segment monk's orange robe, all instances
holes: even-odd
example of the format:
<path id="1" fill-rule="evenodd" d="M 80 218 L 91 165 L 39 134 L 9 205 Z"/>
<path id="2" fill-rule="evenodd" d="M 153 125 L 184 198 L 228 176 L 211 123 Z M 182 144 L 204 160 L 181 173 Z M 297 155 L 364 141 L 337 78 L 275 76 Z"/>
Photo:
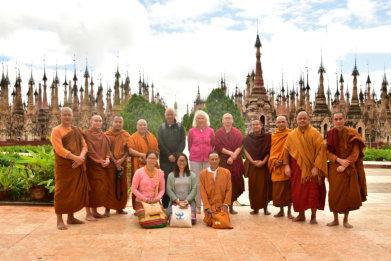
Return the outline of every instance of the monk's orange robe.
<path id="1" fill-rule="evenodd" d="M 156 138 L 153 134 L 148 131 L 146 132 L 145 138 L 137 132 L 136 132 L 130 136 L 129 147 L 141 153 L 146 153 L 151 150 L 159 151 L 158 143 Z M 131 180 L 133 180 L 133 176 L 136 171 L 140 168 L 144 167 L 145 163 L 141 162 L 139 157 L 132 157 L 131 164 L 132 164 L 131 169 Z M 135 197 L 133 193 L 132 196 L 132 205 L 134 209 L 135 203 Z M 158 168 L 158 163 L 157 166 Z"/>
<path id="2" fill-rule="evenodd" d="M 106 206 L 107 202 L 108 192 L 108 167 L 104 168 L 100 163 L 107 158 L 110 158 L 110 142 L 108 137 L 100 130 L 91 128 L 85 132 L 85 139 L 88 146 L 87 161 L 87 173 L 88 179 L 91 189 L 89 195 L 89 202 L 88 207 L 99 207 Z"/>
<path id="3" fill-rule="evenodd" d="M 89 186 L 86 171 L 85 163 L 76 168 L 72 168 L 73 161 L 66 158 L 70 152 L 78 157 L 83 150 L 87 151 L 87 146 L 81 132 L 78 128 L 73 126 L 69 129 L 64 128 L 61 124 L 53 129 L 51 136 L 51 140 L 55 154 L 55 185 L 54 206 L 56 214 L 71 214 L 80 210 L 88 204 L 88 196 Z"/>
<path id="4" fill-rule="evenodd" d="M 220 167 L 217 170 L 215 180 L 213 173 L 208 171 L 208 168 L 201 171 L 199 176 L 200 182 L 200 192 L 203 204 L 204 210 L 209 209 L 214 213 L 219 212 L 222 210 L 223 205 L 230 205 L 231 203 L 232 188 L 230 171 L 224 168 Z M 209 215 L 206 211 L 204 215 Z"/>
<path id="5" fill-rule="evenodd" d="M 276 160 L 283 161 L 284 148 L 287 137 L 291 130 L 287 129 L 281 131 L 277 129 L 275 133 L 271 135 L 271 143 L 270 154 L 268 162 L 268 167 L 271 174 L 271 179 L 273 183 L 272 196 L 274 206 L 279 207 L 288 206 L 291 202 L 291 190 L 290 177 L 285 175 L 285 169 L 283 165 L 277 167 L 273 164 L 275 164 Z"/>
<path id="6" fill-rule="evenodd" d="M 128 183 L 127 168 L 128 170 L 127 157 L 122 164 L 123 169 L 123 173 L 120 179 L 116 181 L 116 168 L 114 163 L 110 161 L 110 165 L 108 167 L 108 195 L 106 207 L 110 209 L 120 210 L 125 208 L 128 200 Z M 113 157 L 116 160 L 123 158 L 126 153 L 127 155 L 130 144 L 130 134 L 123 129 L 118 131 L 112 129 L 105 132 L 105 133 L 110 140 L 110 149 Z M 115 191 L 117 186 L 117 192 Z"/>
<path id="7" fill-rule="evenodd" d="M 359 209 L 363 202 L 366 201 L 367 193 L 366 180 L 363 162 L 363 151 L 365 144 L 359 133 L 353 128 L 344 127 L 341 131 L 334 128 L 329 131 L 327 135 L 327 154 L 330 162 L 328 175 L 329 185 L 329 203 L 330 211 L 339 213 L 343 213 L 354 210 Z M 340 164 L 336 161 L 337 157 L 343 159 L 347 159 L 352 163 L 341 173 L 336 170 Z"/>
<path id="8" fill-rule="evenodd" d="M 284 160 L 284 164 L 290 164 L 292 172 L 291 181 L 291 194 L 294 210 L 297 212 L 305 211 L 306 209 L 313 208 L 323 210 L 325 204 L 326 190 L 324 180 L 324 178 L 328 173 L 326 148 L 321 134 L 316 129 L 309 125 L 303 134 L 299 127 L 298 127 L 289 133 L 285 145 Z M 311 169 L 316 166 L 319 170 L 319 175 L 315 177 L 311 177 Z"/>

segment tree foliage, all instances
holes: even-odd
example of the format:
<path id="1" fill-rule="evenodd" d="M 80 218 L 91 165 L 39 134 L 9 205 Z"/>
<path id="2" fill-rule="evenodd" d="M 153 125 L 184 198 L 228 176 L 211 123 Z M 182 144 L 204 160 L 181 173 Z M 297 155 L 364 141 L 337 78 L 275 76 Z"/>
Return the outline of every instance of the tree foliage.
<path id="1" fill-rule="evenodd" d="M 230 98 L 225 95 L 223 90 L 219 88 L 212 90 L 206 101 L 206 106 L 204 110 L 207 112 L 210 118 L 210 123 L 211 123 L 210 127 L 214 129 L 215 131 L 219 129 L 222 125 L 222 117 L 225 113 L 229 113 L 233 116 L 234 120 L 233 126 L 240 130 L 244 136 L 245 134 L 245 127 L 244 120 L 238 107 Z"/>
<path id="2" fill-rule="evenodd" d="M 136 94 L 133 94 L 123 109 L 120 113 L 124 120 L 124 129 L 131 134 L 137 131 L 136 127 L 138 119 L 145 119 L 148 124 L 148 130 L 156 136 L 157 136 L 157 132 L 158 126 L 164 122 L 165 118 L 164 116 L 165 108 L 162 104 L 154 104 L 149 102 L 143 97 Z"/>
<path id="3" fill-rule="evenodd" d="M 190 114 L 185 114 L 182 119 L 182 124 L 184 127 L 187 133 L 188 133 L 191 128 L 192 128 L 192 124 L 194 116 L 194 114 L 192 113 Z"/>

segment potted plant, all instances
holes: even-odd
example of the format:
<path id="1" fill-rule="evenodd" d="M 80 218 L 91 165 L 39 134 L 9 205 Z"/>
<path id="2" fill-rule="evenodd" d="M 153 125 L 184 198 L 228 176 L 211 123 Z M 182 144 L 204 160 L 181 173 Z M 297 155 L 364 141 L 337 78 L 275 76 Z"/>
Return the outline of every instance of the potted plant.
<path id="1" fill-rule="evenodd" d="M 27 179 L 30 186 L 31 195 L 34 199 L 39 200 L 43 199 L 45 195 L 45 187 L 48 187 L 49 192 L 51 188 L 51 183 L 54 183 L 54 154 L 53 150 L 46 152 L 44 147 L 40 147 L 34 151 L 28 150 L 30 156 L 21 156 L 21 160 L 18 161 L 19 166 L 23 165 L 27 175 Z"/>

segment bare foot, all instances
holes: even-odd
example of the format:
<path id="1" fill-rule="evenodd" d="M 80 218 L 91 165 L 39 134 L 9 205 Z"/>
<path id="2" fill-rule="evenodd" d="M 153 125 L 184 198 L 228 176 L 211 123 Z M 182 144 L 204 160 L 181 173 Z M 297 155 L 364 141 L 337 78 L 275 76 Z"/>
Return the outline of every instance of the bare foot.
<path id="1" fill-rule="evenodd" d="M 108 211 L 106 210 L 103 215 L 105 217 L 110 217 L 110 210 Z"/>
<path id="2" fill-rule="evenodd" d="M 292 212 L 288 212 L 287 216 L 289 219 L 293 219 L 293 217 L 291 213 Z"/>
<path id="3" fill-rule="evenodd" d="M 121 209 L 122 210 L 117 210 L 116 213 L 119 214 L 125 215 L 129 213 L 125 211 Z"/>
<path id="4" fill-rule="evenodd" d="M 235 215 L 239 213 L 232 208 L 234 207 L 230 207 L 229 209 L 229 213 L 233 215 Z"/>
<path id="5" fill-rule="evenodd" d="M 58 230 L 67 230 L 68 229 L 63 222 L 59 222 L 61 223 L 57 223 L 57 226 Z"/>
<path id="6" fill-rule="evenodd" d="M 316 219 L 317 218 L 312 216 L 310 222 L 310 224 L 318 224 L 318 223 Z"/>
<path id="7" fill-rule="evenodd" d="M 284 212 L 281 211 L 279 212 L 273 216 L 277 218 L 278 217 L 283 217 L 284 216 Z"/>
<path id="8" fill-rule="evenodd" d="M 339 225 L 339 221 L 338 220 L 334 220 L 331 222 L 327 223 L 327 226 L 338 226 Z"/>
<path id="9" fill-rule="evenodd" d="M 96 217 L 95 219 L 93 215 L 89 214 L 90 215 L 86 215 L 86 220 L 89 221 L 97 221 Z"/>
<path id="10" fill-rule="evenodd" d="M 306 220 L 305 217 L 306 216 L 298 215 L 297 217 L 292 219 L 293 222 L 304 222 Z"/>
<path id="11" fill-rule="evenodd" d="M 347 222 L 349 221 L 344 221 L 343 224 L 344 227 L 347 228 L 353 228 L 353 226 L 352 225 Z"/>
<path id="12" fill-rule="evenodd" d="M 92 213 L 92 216 L 95 218 L 104 218 L 108 217 L 108 216 L 100 214 L 97 212 L 96 213 Z"/>
<path id="13" fill-rule="evenodd" d="M 84 224 L 84 222 L 80 220 L 73 217 L 74 218 L 68 218 L 67 220 L 67 224 Z"/>
<path id="14" fill-rule="evenodd" d="M 259 214 L 259 210 L 254 210 L 250 212 L 251 215 L 255 215 Z"/>
<path id="15" fill-rule="evenodd" d="M 264 215 L 270 215 L 271 214 L 266 208 L 264 211 Z"/>

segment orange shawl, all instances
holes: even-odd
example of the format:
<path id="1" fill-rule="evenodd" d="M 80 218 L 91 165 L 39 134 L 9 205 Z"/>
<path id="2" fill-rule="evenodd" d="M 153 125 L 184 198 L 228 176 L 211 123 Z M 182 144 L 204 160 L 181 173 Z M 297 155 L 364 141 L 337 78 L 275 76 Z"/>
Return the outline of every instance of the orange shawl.
<path id="1" fill-rule="evenodd" d="M 111 150 L 115 159 L 117 160 L 123 157 L 129 147 L 131 146 L 130 141 L 130 134 L 126 131 L 122 129 L 118 131 L 113 129 L 108 130 L 104 133 L 109 137 L 111 144 Z"/>
<path id="2" fill-rule="evenodd" d="M 130 139 L 129 144 L 131 148 L 141 153 L 146 153 L 151 150 L 155 150 L 155 151 L 159 152 L 158 144 L 157 140 L 154 135 L 147 131 L 145 139 L 137 132 L 130 136 Z M 146 165 L 141 163 L 139 157 L 132 157 L 132 171 L 133 173 L 138 169 L 144 166 L 144 165 Z"/>
<path id="3" fill-rule="evenodd" d="M 302 175 L 301 179 L 303 183 L 312 180 L 311 174 L 311 170 L 313 167 L 317 167 L 321 173 L 318 177 L 318 182 L 321 182 L 321 176 L 326 176 L 328 172 L 327 161 L 326 147 L 324 143 L 323 139 L 321 135 L 316 129 L 309 125 L 303 134 L 299 127 L 298 127 L 291 132 L 289 134 L 285 144 L 285 148 L 289 153 L 297 162 L 301 170 Z"/>
<path id="4" fill-rule="evenodd" d="M 276 181 L 282 181 L 289 180 L 290 178 L 284 175 L 284 166 L 282 165 L 279 167 L 275 167 L 274 164 L 276 160 L 278 160 L 282 161 L 283 158 L 284 146 L 288 136 L 288 134 L 292 131 L 288 128 L 282 131 L 281 131 L 277 129 L 275 133 L 271 135 L 271 143 L 270 156 L 268 162 L 268 167 L 271 174 L 271 178 L 273 182 Z"/>
<path id="5" fill-rule="evenodd" d="M 90 128 L 90 129 L 85 132 L 85 140 L 87 144 L 88 148 L 88 152 L 87 154 L 88 158 L 89 158 L 96 163 L 99 164 L 104 160 L 109 157 L 110 157 L 110 141 L 108 137 L 99 129 Z"/>

